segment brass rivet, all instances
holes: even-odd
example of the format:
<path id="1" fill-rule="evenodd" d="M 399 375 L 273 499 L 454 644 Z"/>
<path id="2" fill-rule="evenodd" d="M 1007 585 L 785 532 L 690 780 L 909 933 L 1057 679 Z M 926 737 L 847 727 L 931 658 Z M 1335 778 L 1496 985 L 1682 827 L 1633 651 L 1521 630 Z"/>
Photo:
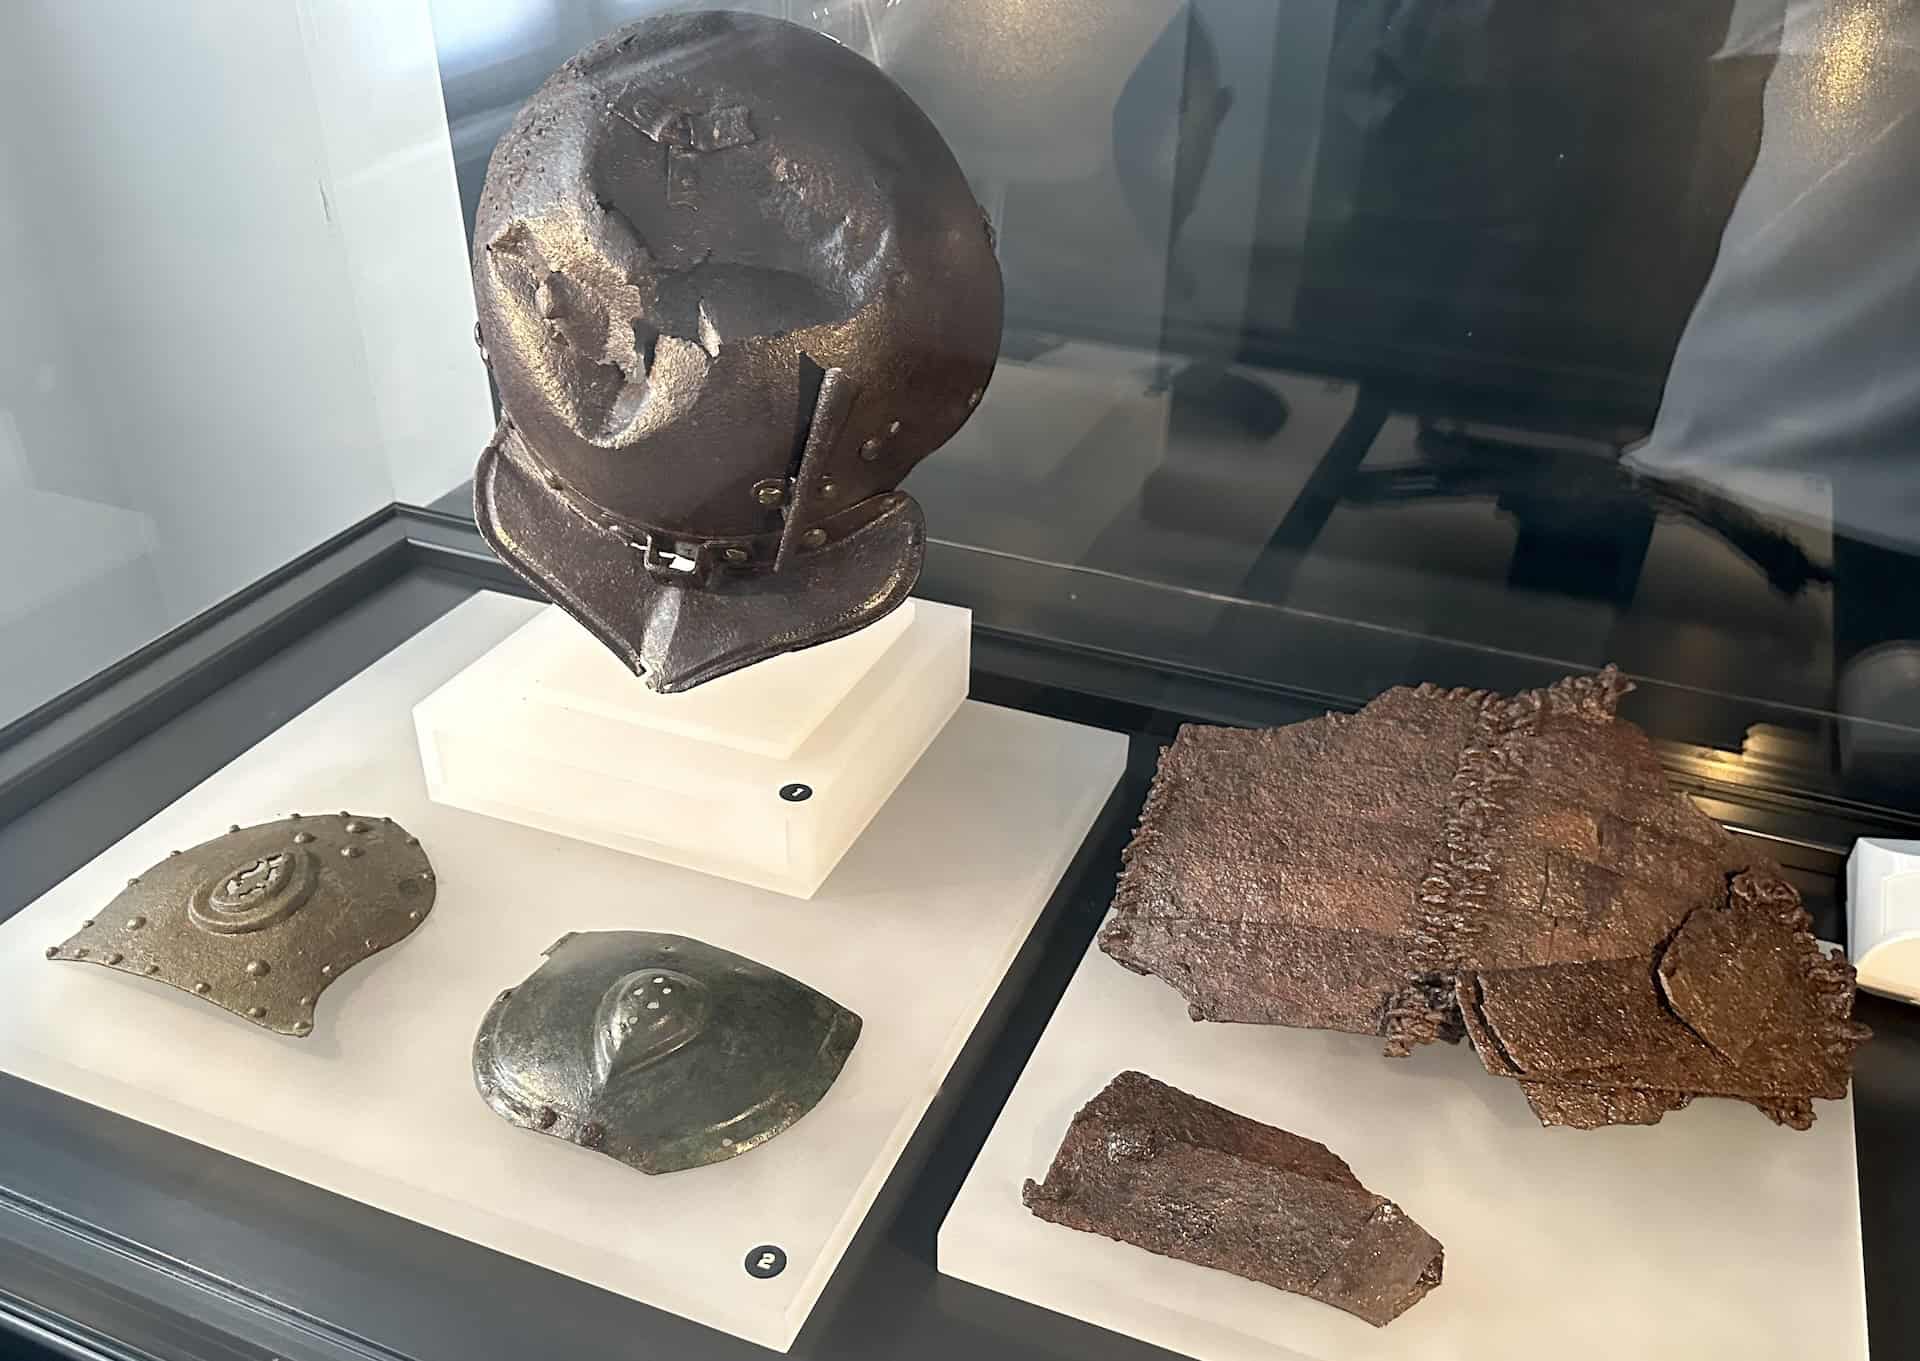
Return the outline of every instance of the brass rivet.
<path id="1" fill-rule="evenodd" d="M 127 881 L 127 886 L 130 887 L 139 885 L 140 879 L 137 877 L 130 877 Z"/>
<path id="2" fill-rule="evenodd" d="M 257 1005 L 249 1008 L 246 1014 L 250 1018 L 257 1020 L 262 1019 L 266 1016 L 266 1009 L 262 1006 Z"/>
<path id="3" fill-rule="evenodd" d="M 356 820 L 345 823 L 345 830 L 350 833 L 358 834 L 366 832 L 368 830 L 367 826 L 363 821 Z"/>
<path id="4" fill-rule="evenodd" d="M 60 946 L 51 946 L 46 948 L 45 952 L 45 956 L 50 959 L 57 957 L 60 951 Z"/>
<path id="5" fill-rule="evenodd" d="M 90 952 L 87 947 L 82 946 L 74 948 L 73 953 L 76 958 L 86 958 Z"/>
<path id="6" fill-rule="evenodd" d="M 183 853 L 179 850 L 169 850 L 169 857 L 177 857 Z"/>
<path id="7" fill-rule="evenodd" d="M 304 1035 L 310 1032 L 312 1028 L 312 1023 L 304 1019 L 294 1021 L 291 1027 L 291 1031 L 296 1035 Z"/>
<path id="8" fill-rule="evenodd" d="M 860 448 L 860 457 L 866 461 L 874 461 L 879 457 L 882 441 L 877 437 L 871 437 L 863 442 Z"/>
<path id="9" fill-rule="evenodd" d="M 816 527 L 805 532 L 800 539 L 804 546 L 811 548 L 816 548 L 825 544 L 827 540 L 827 534 L 824 529 Z"/>
<path id="10" fill-rule="evenodd" d="M 148 975 L 154 975 L 160 973 L 160 965 L 157 963 L 149 963 L 144 967 L 144 972 Z"/>
<path id="11" fill-rule="evenodd" d="M 244 971 L 251 977 L 258 978 L 266 976 L 270 971 L 270 965 L 266 960 L 256 959 L 247 963 Z"/>
<path id="12" fill-rule="evenodd" d="M 736 546 L 729 546 L 722 551 L 722 555 L 725 561 L 735 564 L 741 564 L 747 562 L 750 557 L 746 549 Z"/>
<path id="13" fill-rule="evenodd" d="M 784 483 L 774 479 L 768 479 L 755 484 L 752 493 L 756 502 L 762 506 L 769 507 L 779 506 L 784 500 L 786 495 Z"/>
<path id="14" fill-rule="evenodd" d="M 340 855 L 345 858 L 360 858 L 364 853 L 361 847 L 350 845 L 341 848 Z"/>
<path id="15" fill-rule="evenodd" d="M 210 993 L 211 989 L 209 984 L 204 981 L 194 983 L 193 989 L 194 993 L 204 996 Z"/>
<path id="16" fill-rule="evenodd" d="M 300 820 L 303 815 L 298 812 L 292 812 L 288 814 L 288 820 Z"/>
<path id="17" fill-rule="evenodd" d="M 313 834 L 303 831 L 295 833 L 292 839 L 296 844 L 306 844 L 310 843 L 315 839 Z"/>
<path id="18" fill-rule="evenodd" d="M 118 965 L 123 961 L 124 957 L 120 952 L 114 951 L 105 956 L 104 962 L 109 965 Z"/>
<path id="19" fill-rule="evenodd" d="M 241 829 L 241 824 L 231 824 L 228 829 L 230 834 L 239 832 Z"/>
<path id="20" fill-rule="evenodd" d="M 373 938 L 364 938 L 363 945 L 369 950 L 373 950 L 378 948 Z"/>
<path id="21" fill-rule="evenodd" d="M 535 1116 L 538 1127 L 544 1130 L 552 1127 L 557 1121 L 557 1113 L 551 1106 L 541 1106 Z"/>
<path id="22" fill-rule="evenodd" d="M 332 963 L 327 963 L 320 966 L 320 973 L 324 976 L 330 977 L 334 972 L 334 967 Z"/>
<path id="23" fill-rule="evenodd" d="M 830 498 L 837 494 L 837 485 L 831 480 L 826 480 L 821 483 L 819 487 L 819 494 L 824 498 Z"/>
<path id="24" fill-rule="evenodd" d="M 417 909 L 409 911 L 408 918 L 411 921 L 418 922 L 421 918 L 421 914 Z"/>
<path id="25" fill-rule="evenodd" d="M 147 919 L 142 915 L 136 914 L 126 920 L 125 925 L 127 930 L 138 930 L 144 927 Z"/>
<path id="26" fill-rule="evenodd" d="M 413 836 L 409 836 L 405 838 L 405 844 L 411 847 L 415 847 L 419 846 L 420 842 L 418 838 Z"/>
<path id="27" fill-rule="evenodd" d="M 980 388 L 976 388 L 970 394 L 968 398 L 968 405 L 969 409 L 976 408 L 982 399 L 984 394 L 984 389 Z"/>
<path id="28" fill-rule="evenodd" d="M 81 924 L 81 928 L 84 929 L 91 928 L 95 924 L 94 919 L 85 919 Z"/>
<path id="29" fill-rule="evenodd" d="M 304 1008 L 312 1006 L 312 998 L 309 996 L 303 996 L 298 999 L 297 1005 Z"/>
<path id="30" fill-rule="evenodd" d="M 547 474 L 546 484 L 551 490 L 559 491 L 564 489 L 564 484 L 561 478 L 556 474 Z"/>
<path id="31" fill-rule="evenodd" d="M 902 422 L 897 419 L 891 421 L 888 427 L 888 435 L 897 435 L 902 427 Z"/>

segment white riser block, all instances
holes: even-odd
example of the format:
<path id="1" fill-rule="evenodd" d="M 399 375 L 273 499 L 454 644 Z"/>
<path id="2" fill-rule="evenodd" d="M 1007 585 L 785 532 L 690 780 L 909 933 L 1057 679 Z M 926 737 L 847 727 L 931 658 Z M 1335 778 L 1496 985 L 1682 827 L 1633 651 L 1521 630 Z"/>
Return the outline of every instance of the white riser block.
<path id="1" fill-rule="evenodd" d="M 415 707 L 415 723 L 430 797 L 437 802 L 802 898 L 811 897 L 965 699 L 970 661 L 970 614 L 954 607 L 911 601 L 886 619 L 846 639 L 758 664 L 680 695 L 654 695 L 557 606 L 546 611 Z M 803 802 L 786 801 L 779 791 L 797 783 L 813 791 Z"/>

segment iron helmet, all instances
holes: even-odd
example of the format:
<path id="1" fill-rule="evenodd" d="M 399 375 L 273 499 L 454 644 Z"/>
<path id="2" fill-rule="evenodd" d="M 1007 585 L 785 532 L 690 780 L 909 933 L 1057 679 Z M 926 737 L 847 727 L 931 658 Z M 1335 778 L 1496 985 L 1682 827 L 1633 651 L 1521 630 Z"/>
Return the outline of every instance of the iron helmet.
<path id="1" fill-rule="evenodd" d="M 498 555 L 583 623 L 657 691 L 681 691 L 758 660 L 851 633 L 898 606 L 916 582 L 924 555 L 924 517 L 898 482 L 957 431 L 980 400 L 998 356 L 1002 287 L 989 227 L 951 151 L 922 111 L 874 64 L 810 28 L 741 13 L 658 16 L 615 32 L 563 65 L 530 100 L 493 153 L 478 210 L 473 258 L 480 336 L 505 414 L 475 473 L 476 520 Z"/>

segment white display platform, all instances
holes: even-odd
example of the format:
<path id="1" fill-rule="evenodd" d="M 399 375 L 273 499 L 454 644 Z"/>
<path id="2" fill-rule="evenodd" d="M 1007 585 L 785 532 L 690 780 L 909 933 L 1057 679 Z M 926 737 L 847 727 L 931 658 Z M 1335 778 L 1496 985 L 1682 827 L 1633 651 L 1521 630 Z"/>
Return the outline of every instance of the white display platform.
<path id="1" fill-rule="evenodd" d="M 1862 988 L 1920 1005 L 1920 841 L 1860 837 L 1849 854 L 1847 907 L 1849 952 Z"/>
<path id="2" fill-rule="evenodd" d="M 410 725 L 411 706 L 531 617 L 536 605 L 486 593 L 448 614 L 181 798 L 0 927 L 0 1069 L 354 1199 L 774 1348 L 788 1347 L 1120 775 L 1126 748 L 1122 736 L 992 706 L 965 704 L 816 899 L 808 903 L 437 805 L 426 798 Z M 470 1043 L 490 1001 L 538 967 L 542 951 L 568 930 L 651 929 L 691 935 L 793 974 L 863 1016 L 864 1032 L 838 1081 L 815 1110 L 765 1146 L 723 1163 L 657 1178 L 498 1118 L 473 1088 Z M 311 1037 L 280 1038 L 182 992 L 103 968 L 48 962 L 41 955 L 165 853 L 242 825 L 316 808 L 392 816 L 423 841 L 440 883 L 433 913 L 407 941 L 360 964 L 321 996 Z M 745 1274 L 745 1254 L 765 1243 L 790 1255 L 785 1273 L 763 1281 Z"/>
<path id="3" fill-rule="evenodd" d="M 679 694 L 655 694 L 564 610 L 552 605 L 415 706 L 415 724 L 429 795 L 434 801 L 804 898 L 811 897 L 966 698 L 970 665 L 970 613 L 952 606 L 910 600 L 874 624 L 842 639 L 775 657 Z M 795 802 L 780 794 L 803 785 L 809 796 Z"/>
<path id="4" fill-rule="evenodd" d="M 1851 1100 L 1815 1103 L 1817 1123 L 1805 1134 L 1780 1128 L 1746 1104 L 1704 1098 L 1653 1127 L 1541 1129 L 1513 1082 L 1488 1074 L 1467 1046 L 1428 1045 L 1404 1061 L 1382 1057 L 1377 1039 L 1326 1032 L 1189 1021 L 1182 997 L 1161 981 L 1126 971 L 1091 946 L 939 1232 L 942 1272 L 1205 1361 L 1355 1360 L 1488 1361 L 1741 1357 L 1744 1361 L 1860 1361 L 1868 1352 Z M 1074 1113 L 1116 1074 L 1132 1067 L 1212 1102 L 1329 1145 L 1369 1189 L 1395 1201 L 1445 1246 L 1443 1284 L 1382 1330 L 1315 1301 L 1034 1218 L 1019 1199 L 1023 1178 L 1042 1178 Z"/>

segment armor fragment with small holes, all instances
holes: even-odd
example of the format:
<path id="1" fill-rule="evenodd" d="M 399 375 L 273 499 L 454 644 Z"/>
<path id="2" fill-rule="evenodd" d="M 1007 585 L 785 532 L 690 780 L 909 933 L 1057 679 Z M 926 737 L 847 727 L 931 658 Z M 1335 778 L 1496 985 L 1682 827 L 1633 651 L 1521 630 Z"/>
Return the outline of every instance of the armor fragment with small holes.
<path id="1" fill-rule="evenodd" d="M 316 1001 L 328 984 L 353 965 L 405 939 L 422 923 L 436 899 L 436 877 L 418 840 L 390 819 L 344 814 L 303 815 L 231 831 L 183 852 L 178 850 L 129 881 L 126 888 L 64 943 L 46 950 L 49 960 L 92 963 L 173 986 L 279 1034 L 302 1038 L 314 1029 Z"/>

